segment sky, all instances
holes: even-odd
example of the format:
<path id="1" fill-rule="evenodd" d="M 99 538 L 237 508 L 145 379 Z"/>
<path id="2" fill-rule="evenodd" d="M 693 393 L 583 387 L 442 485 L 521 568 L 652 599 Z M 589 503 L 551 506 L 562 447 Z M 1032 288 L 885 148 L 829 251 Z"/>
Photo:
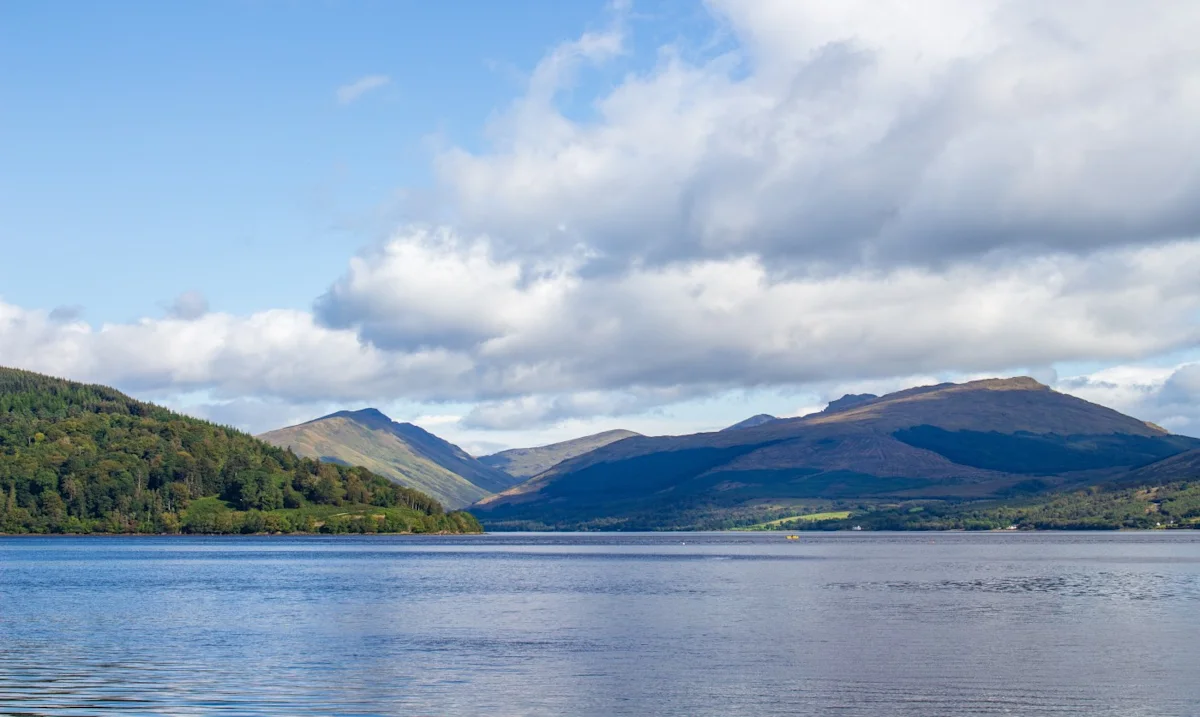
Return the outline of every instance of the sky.
<path id="1" fill-rule="evenodd" d="M 109 385 L 192 414 L 258 433 L 346 408 L 377 407 L 480 453 L 559 440 L 618 427 L 656 434 L 713 430 L 758 413 L 801 416 L 848 392 L 881 392 L 942 381 L 1020 374 L 1189 435 L 1200 436 L 1200 84 L 1200 4 L 1182 0 L 1120 3 L 965 0 L 819 2 L 806 0 L 417 2 L 372 0 L 55 3 L 9 0 L 0 11 L 0 364 Z"/>

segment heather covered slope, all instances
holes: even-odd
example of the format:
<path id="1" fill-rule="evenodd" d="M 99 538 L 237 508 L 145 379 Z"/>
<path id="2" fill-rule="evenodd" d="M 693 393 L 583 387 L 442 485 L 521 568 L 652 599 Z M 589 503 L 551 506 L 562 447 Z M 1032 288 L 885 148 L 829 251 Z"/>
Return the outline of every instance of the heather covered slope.
<path id="1" fill-rule="evenodd" d="M 980 498 L 1050 490 L 1062 486 L 1106 479 L 1198 446 L 1200 441 L 1171 434 L 1132 417 L 1052 390 L 1027 377 L 921 387 L 879 397 L 864 395 L 838 401 L 820 413 L 737 430 L 675 437 L 631 438 L 565 462 L 504 493 L 481 502 L 475 511 L 487 525 L 527 523 L 561 526 L 657 527 L 679 524 L 680 515 L 694 516 L 756 503 L 867 498 Z"/>
<path id="2" fill-rule="evenodd" d="M 481 457 L 480 462 L 505 472 L 517 478 L 525 479 L 541 473 L 563 461 L 571 459 L 615 442 L 640 435 L 632 431 L 618 429 L 540 447 L 512 449 Z"/>
<path id="3" fill-rule="evenodd" d="M 467 514 L 444 514 L 442 506 L 425 494 L 395 484 L 363 468 L 351 468 L 302 458 L 230 428 L 180 415 L 158 406 L 138 401 L 107 387 L 76 383 L 23 371 L 0 368 L 0 532 L 285 532 L 294 530 L 336 532 L 460 532 L 479 528 Z"/>
<path id="4" fill-rule="evenodd" d="M 342 411 L 302 424 L 265 433 L 260 438 L 274 445 L 290 448 L 299 455 L 333 461 L 347 465 L 362 466 L 374 472 L 433 496 L 448 507 L 459 508 L 513 486 L 518 480 L 504 472 L 483 464 L 458 447 L 412 424 L 395 422 L 374 408 L 357 411 Z"/>

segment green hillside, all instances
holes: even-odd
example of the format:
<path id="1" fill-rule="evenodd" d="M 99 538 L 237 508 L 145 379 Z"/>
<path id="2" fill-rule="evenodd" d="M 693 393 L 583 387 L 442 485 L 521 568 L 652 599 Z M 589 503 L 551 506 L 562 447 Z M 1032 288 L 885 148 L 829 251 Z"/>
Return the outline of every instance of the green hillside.
<path id="1" fill-rule="evenodd" d="M 361 466 L 401 484 L 427 493 L 449 507 L 460 508 L 512 486 L 519 480 L 477 460 L 458 447 L 412 424 L 395 422 L 375 408 L 356 411 L 342 411 L 301 424 L 262 434 L 259 438 L 273 445 L 289 449 L 299 455 L 354 466 Z"/>
<path id="2" fill-rule="evenodd" d="M 1200 440 L 1175 435 L 1113 410 L 1053 390 L 1027 377 L 919 387 L 884 396 L 858 395 L 836 401 L 820 413 L 733 430 L 683 436 L 629 438 L 572 459 L 472 508 L 485 524 L 495 529 L 532 528 L 643 529 L 722 526 L 755 523 L 857 502 L 907 504 L 911 502 L 997 500 L 1062 491 L 1114 481 L 1140 467 L 1200 447 Z"/>
<path id="3" fill-rule="evenodd" d="M 131 398 L 107 387 L 76 383 L 18 370 L 0 368 L 0 532 L 94 532 L 127 533 L 308 531 L 343 532 L 478 532 L 479 525 L 469 513 L 445 513 L 437 500 L 366 470 L 301 458 L 235 430 L 185 416 Z"/>

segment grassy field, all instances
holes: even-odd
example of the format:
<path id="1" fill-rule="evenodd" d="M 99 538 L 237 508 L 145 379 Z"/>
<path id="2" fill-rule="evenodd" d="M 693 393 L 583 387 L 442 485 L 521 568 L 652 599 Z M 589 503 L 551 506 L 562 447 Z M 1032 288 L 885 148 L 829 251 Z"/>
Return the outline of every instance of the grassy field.
<path id="1" fill-rule="evenodd" d="M 737 530 L 774 530 L 783 528 L 785 524 L 800 521 L 812 522 L 828 520 L 843 520 L 847 518 L 851 515 L 851 511 L 831 511 L 806 514 L 797 516 L 791 516 L 740 528 Z"/>

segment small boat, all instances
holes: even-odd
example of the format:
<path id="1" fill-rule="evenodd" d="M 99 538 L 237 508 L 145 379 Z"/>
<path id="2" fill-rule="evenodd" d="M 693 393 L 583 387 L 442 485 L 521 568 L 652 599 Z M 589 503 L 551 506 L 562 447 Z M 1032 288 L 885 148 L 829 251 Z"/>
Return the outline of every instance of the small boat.
<path id="1" fill-rule="evenodd" d="M 787 541 L 788 540 L 799 540 L 799 536 L 795 535 L 790 535 L 790 534 L 786 536 Z"/>
<path id="2" fill-rule="evenodd" d="M 854 531 L 861 531 L 862 529 L 862 527 L 858 525 L 856 525 L 852 527 L 853 532 Z"/>

